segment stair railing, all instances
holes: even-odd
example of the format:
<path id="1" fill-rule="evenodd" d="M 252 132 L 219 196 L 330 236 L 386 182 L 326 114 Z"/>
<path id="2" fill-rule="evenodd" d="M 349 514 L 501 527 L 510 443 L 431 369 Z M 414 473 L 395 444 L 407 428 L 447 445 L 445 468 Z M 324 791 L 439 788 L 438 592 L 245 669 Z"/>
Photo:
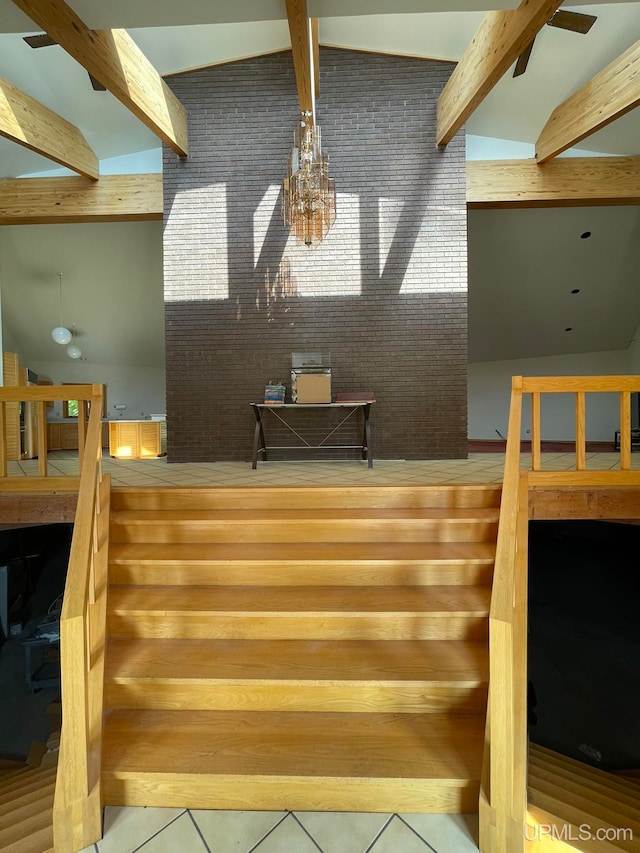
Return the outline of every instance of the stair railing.
<path id="1" fill-rule="evenodd" d="M 92 385 L 88 399 L 92 402 L 82 453 L 77 507 L 62 608 L 60 627 L 61 686 L 63 719 L 53 818 L 54 846 L 56 853 L 74 853 L 101 838 L 102 810 L 100 786 L 103 704 L 103 682 L 106 612 L 109 503 L 109 476 L 102 477 L 102 451 L 102 385 Z M 84 398 L 79 405 L 79 419 L 86 423 L 87 386 L 83 387 Z"/>
<path id="2" fill-rule="evenodd" d="M 640 471 L 633 471 L 631 464 L 631 392 L 640 391 L 640 376 L 521 377 L 513 376 L 512 390 L 489 625 L 490 679 L 485 742 L 479 801 L 480 825 L 480 848 L 483 853 L 523 853 L 526 844 L 528 739 L 527 732 L 527 562 L 529 506 L 529 488 L 536 486 L 574 487 L 578 486 L 609 487 L 624 485 L 640 486 Z M 575 394 L 575 469 L 566 471 L 543 470 L 541 448 L 541 394 L 568 393 Z M 620 466 L 613 470 L 586 470 L 586 393 L 620 394 Z M 531 471 L 521 470 L 522 399 L 524 393 L 531 394 Z"/>
<path id="3" fill-rule="evenodd" d="M 57 386 L 0 386 L 0 483 L 5 490 L 36 490 L 41 485 L 36 481 L 40 478 L 48 478 L 47 489 L 63 488 L 67 490 L 79 487 L 77 478 L 49 477 L 47 459 L 47 402 L 78 401 L 78 415 L 77 420 L 79 461 L 82 466 L 87 430 L 87 415 L 90 403 L 96 402 L 99 418 L 101 414 L 103 385 L 78 384 Z M 33 415 L 37 437 L 34 448 L 37 459 L 37 473 L 32 476 L 24 477 L 24 472 L 20 471 L 19 477 L 12 478 L 9 471 L 9 463 L 21 460 L 19 406 L 25 405 L 25 420 L 30 420 Z"/>
<path id="4" fill-rule="evenodd" d="M 526 713 L 526 605 L 527 529 L 527 474 L 520 474 L 520 441 L 522 417 L 522 377 L 513 378 L 496 556 L 489 622 L 489 647 L 490 673 L 486 746 L 480 796 L 480 846 L 484 853 L 521 853 L 524 849 L 524 820 L 526 813 L 526 766 L 527 754 Z"/>

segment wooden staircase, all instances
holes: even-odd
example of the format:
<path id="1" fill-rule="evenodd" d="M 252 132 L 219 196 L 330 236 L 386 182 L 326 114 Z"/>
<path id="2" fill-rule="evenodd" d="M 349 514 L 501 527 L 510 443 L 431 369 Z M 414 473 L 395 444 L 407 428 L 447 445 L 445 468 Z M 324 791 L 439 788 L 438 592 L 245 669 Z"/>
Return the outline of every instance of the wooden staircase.
<path id="1" fill-rule="evenodd" d="M 477 811 L 488 680 L 488 612 L 497 527 L 500 486 L 423 487 L 115 488 L 111 498 L 103 772 L 104 803 L 232 809 L 288 809 L 465 813 Z"/>
<path id="2" fill-rule="evenodd" d="M 11 768 L 0 766 L 0 849 L 5 853 L 42 853 L 51 849 L 53 844 L 52 813 L 56 776 L 56 766 L 32 768 L 26 765 Z"/>
<path id="3" fill-rule="evenodd" d="M 532 841 L 527 848 L 534 853 L 572 851 L 578 850 L 582 853 L 640 853 L 640 786 L 634 781 L 592 767 L 532 743 L 529 748 L 528 837 Z M 538 826 L 544 826 L 544 833 L 535 832 Z M 626 838 L 619 830 L 627 830 Z"/>

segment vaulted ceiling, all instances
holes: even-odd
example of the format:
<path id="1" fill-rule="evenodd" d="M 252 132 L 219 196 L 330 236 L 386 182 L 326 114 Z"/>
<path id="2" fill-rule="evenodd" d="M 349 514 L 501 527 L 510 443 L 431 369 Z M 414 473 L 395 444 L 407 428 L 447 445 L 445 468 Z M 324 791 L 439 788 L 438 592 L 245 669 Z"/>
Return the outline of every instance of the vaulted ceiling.
<path id="1" fill-rule="evenodd" d="M 485 360 L 625 348 L 640 322 L 640 303 L 637 296 L 637 271 L 640 264 L 640 219 L 637 207 L 562 210 L 548 216 L 548 211 L 470 211 L 470 359 Z M 564 4 L 562 9 L 596 15 L 596 23 L 586 36 L 544 25 L 536 37 L 526 74 L 516 79 L 509 68 L 467 119 L 469 158 L 532 157 L 542 130 L 555 108 L 640 40 L 640 2 Z M 185 0 L 178 4 L 146 0 L 73 0 L 68 4 L 89 29 L 123 28 L 160 75 L 286 48 L 292 44 L 284 0 L 237 0 L 233 3 Z M 58 45 L 32 50 L 22 36 L 44 31 L 23 9 L 37 17 L 51 0 L 0 0 L 0 76 L 78 129 L 99 160 L 159 148 L 158 120 L 144 122 L 109 92 L 94 91 L 84 68 Z M 467 0 L 308 0 L 308 14 L 319 19 L 320 44 L 459 61 L 487 14 L 486 1 Z M 11 226 L 0 241 L 4 320 L 16 319 L 19 302 L 52 265 L 52 247 L 38 251 L 38 226 Z M 578 143 L 569 154 L 640 155 L 640 110 L 631 110 Z M 50 171 L 57 164 L 14 141 L 0 138 L 0 178 Z M 56 269 L 66 263 L 77 268 L 64 278 L 85 282 L 76 300 L 79 326 L 90 327 L 93 308 L 86 283 L 97 274 L 88 257 L 70 251 L 68 257 L 56 257 Z M 26 327 L 19 331 L 34 359 L 53 358 Z M 109 355 L 107 338 L 99 344 L 96 331 L 93 360 L 118 361 L 123 353 Z M 578 278 L 588 298 L 565 300 L 566 285 Z M 640 98 L 640 61 L 636 53 L 630 103 Z M 114 306 L 126 302 L 127 281 L 120 296 L 116 279 L 110 283 Z M 119 320 L 103 305 L 105 326 L 116 327 Z M 579 235 L 588 229 L 594 234 L 588 253 Z M 518 3 L 494 0 L 491 9 L 513 9 Z M 155 361 L 162 351 L 140 333 Z M 11 261 L 9 281 L 2 253 Z M 144 359 L 143 354 L 130 352 L 129 359 Z M 72 232 L 73 226 L 50 226 Z M 579 334 L 564 333 L 574 326 Z"/>

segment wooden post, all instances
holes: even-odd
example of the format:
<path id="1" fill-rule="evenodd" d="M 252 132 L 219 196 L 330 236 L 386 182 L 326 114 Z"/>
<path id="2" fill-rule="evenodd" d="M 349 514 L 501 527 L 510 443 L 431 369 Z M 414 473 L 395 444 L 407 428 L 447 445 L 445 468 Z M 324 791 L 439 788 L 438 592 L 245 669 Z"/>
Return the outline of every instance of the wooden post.
<path id="1" fill-rule="evenodd" d="M 7 451 L 6 428 L 6 407 L 4 401 L 0 401 L 0 477 L 7 477 Z"/>
<path id="2" fill-rule="evenodd" d="M 39 476 L 44 477 L 48 476 L 47 453 L 47 435 L 46 412 L 46 401 L 39 401 L 36 403 L 37 423 L 37 440 L 38 470 Z"/>
<path id="3" fill-rule="evenodd" d="M 586 470 L 586 440 L 585 417 L 585 393 L 581 391 L 576 392 L 576 436 L 575 440 L 576 458 L 576 470 L 581 471 Z"/>
<path id="4" fill-rule="evenodd" d="M 622 391 L 620 397 L 620 464 L 621 470 L 631 470 L 631 395 L 629 391 Z"/>
<path id="5" fill-rule="evenodd" d="M 87 400 L 78 400 L 78 437 L 79 459 L 79 468 L 81 472 L 84 456 L 86 439 L 87 423 Z"/>
<path id="6" fill-rule="evenodd" d="M 538 471 L 541 467 L 541 420 L 540 393 L 534 391 L 531 395 L 531 433 L 532 469 Z"/>

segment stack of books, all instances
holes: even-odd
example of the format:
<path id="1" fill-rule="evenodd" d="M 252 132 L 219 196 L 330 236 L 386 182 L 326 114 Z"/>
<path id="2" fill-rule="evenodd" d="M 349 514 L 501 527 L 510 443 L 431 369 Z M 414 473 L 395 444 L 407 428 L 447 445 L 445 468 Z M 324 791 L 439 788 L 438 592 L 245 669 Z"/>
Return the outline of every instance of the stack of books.
<path id="1" fill-rule="evenodd" d="M 264 405 L 280 405 L 284 404 L 285 398 L 285 386 L 280 384 L 268 384 L 265 386 L 264 401 Z"/>

